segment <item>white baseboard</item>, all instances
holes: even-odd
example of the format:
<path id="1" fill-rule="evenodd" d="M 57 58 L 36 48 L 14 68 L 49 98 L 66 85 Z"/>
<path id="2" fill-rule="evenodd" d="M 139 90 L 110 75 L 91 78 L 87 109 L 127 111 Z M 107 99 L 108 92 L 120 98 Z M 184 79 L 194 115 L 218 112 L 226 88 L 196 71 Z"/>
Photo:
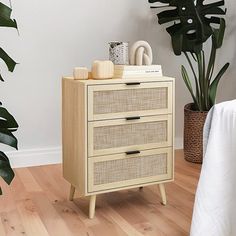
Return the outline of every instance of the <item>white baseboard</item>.
<path id="1" fill-rule="evenodd" d="M 181 137 L 176 137 L 175 140 L 175 149 L 183 149 L 183 138 Z"/>
<path id="2" fill-rule="evenodd" d="M 51 147 L 49 148 L 33 149 L 29 149 L 14 151 L 6 152 L 6 154 L 9 158 L 11 164 L 13 168 L 17 168 L 35 166 L 46 165 L 53 164 L 57 164 L 62 162 L 62 151 L 61 147 Z M 183 147 L 183 140 L 180 136 L 175 139 L 175 149 L 182 149 Z"/>
<path id="3" fill-rule="evenodd" d="M 29 149 L 14 151 L 6 152 L 6 154 L 9 158 L 11 164 L 13 168 L 19 168 L 23 167 L 36 166 L 54 164 L 61 163 L 62 161 L 62 152 L 61 147 L 51 147 L 49 148 L 33 149 Z"/>

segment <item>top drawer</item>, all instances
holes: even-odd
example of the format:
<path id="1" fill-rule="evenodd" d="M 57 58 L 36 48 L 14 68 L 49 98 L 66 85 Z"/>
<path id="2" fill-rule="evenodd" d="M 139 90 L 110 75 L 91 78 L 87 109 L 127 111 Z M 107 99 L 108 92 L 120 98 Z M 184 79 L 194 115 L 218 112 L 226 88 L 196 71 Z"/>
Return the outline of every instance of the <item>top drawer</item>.
<path id="1" fill-rule="evenodd" d="M 117 118 L 121 118 L 133 116 L 142 116 L 172 113 L 172 82 L 167 82 L 139 83 L 133 82 L 135 83 L 128 83 L 112 85 L 100 85 L 88 86 L 88 121 L 97 120 L 110 119 Z"/>

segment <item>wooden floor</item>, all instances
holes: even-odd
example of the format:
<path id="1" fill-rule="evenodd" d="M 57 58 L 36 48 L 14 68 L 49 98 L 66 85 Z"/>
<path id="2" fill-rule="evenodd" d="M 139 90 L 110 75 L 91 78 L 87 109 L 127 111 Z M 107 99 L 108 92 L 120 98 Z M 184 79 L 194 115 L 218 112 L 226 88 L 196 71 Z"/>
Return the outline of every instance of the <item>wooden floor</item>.
<path id="1" fill-rule="evenodd" d="M 176 161 L 175 182 L 166 185 L 168 201 L 167 207 L 160 204 L 160 195 L 157 186 L 146 187 L 140 192 L 136 187 L 135 189 L 99 195 L 97 199 L 96 215 L 93 220 L 89 220 L 87 216 L 88 212 L 88 199 L 84 198 L 80 199 L 76 197 L 74 202 L 68 201 L 69 185 L 62 177 L 62 169 L 61 165 L 54 165 L 17 169 L 15 170 L 16 176 L 11 186 L 6 186 L 1 180 L 0 185 L 3 187 L 4 195 L 0 197 L 0 236 L 10 235 L 47 236 L 68 236 L 72 235 L 81 236 L 126 236 L 124 235 L 137 236 L 145 235 L 150 236 L 160 236 L 164 235 L 173 236 L 185 236 L 189 235 L 194 197 L 195 192 L 201 166 L 184 162 L 182 151 L 178 151 L 176 157 Z"/>

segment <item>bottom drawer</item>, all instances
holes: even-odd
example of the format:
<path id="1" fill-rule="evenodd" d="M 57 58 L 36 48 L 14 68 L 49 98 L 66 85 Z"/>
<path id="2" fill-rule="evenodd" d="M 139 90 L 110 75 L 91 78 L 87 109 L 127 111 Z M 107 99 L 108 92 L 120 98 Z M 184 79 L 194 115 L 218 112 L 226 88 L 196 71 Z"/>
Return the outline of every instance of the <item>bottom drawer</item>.
<path id="1" fill-rule="evenodd" d="M 88 159 L 88 192 L 92 192 L 112 189 L 116 188 L 120 188 L 129 186 L 142 184 L 167 180 L 172 179 L 173 175 L 173 163 L 172 148 L 162 148 L 160 149 L 155 149 L 143 151 L 137 154 L 128 155 L 124 153 L 122 154 L 94 157 Z"/>

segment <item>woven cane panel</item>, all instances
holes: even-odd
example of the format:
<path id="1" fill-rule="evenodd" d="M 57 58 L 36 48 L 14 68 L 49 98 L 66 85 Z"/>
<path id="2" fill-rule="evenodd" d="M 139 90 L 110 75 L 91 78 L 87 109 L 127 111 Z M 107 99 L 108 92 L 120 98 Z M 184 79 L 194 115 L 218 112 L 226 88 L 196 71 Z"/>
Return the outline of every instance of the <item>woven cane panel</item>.
<path id="1" fill-rule="evenodd" d="M 93 110 L 94 114 L 104 114 L 111 113 L 128 112 L 137 111 L 150 110 L 163 109 L 167 108 L 168 104 L 168 89 L 165 87 L 161 88 L 149 88 L 133 89 L 123 90 L 101 91 L 95 91 L 93 97 Z"/>
<path id="2" fill-rule="evenodd" d="M 159 143 L 167 141 L 167 135 L 168 131 L 167 128 L 167 120 L 163 121 L 148 122 L 140 123 L 136 123 L 121 125 L 117 125 L 97 127 L 94 128 L 94 141 L 93 146 L 94 150 L 99 150 L 113 148 L 123 147 L 135 145 L 139 145 L 153 143 Z"/>
<path id="3" fill-rule="evenodd" d="M 129 158 L 125 159 L 112 160 L 101 162 L 94 163 L 94 185 L 98 185 L 105 184 L 122 181 L 136 179 L 140 178 L 151 177 L 160 175 L 167 174 L 167 154 L 158 154 L 140 157 Z"/>

